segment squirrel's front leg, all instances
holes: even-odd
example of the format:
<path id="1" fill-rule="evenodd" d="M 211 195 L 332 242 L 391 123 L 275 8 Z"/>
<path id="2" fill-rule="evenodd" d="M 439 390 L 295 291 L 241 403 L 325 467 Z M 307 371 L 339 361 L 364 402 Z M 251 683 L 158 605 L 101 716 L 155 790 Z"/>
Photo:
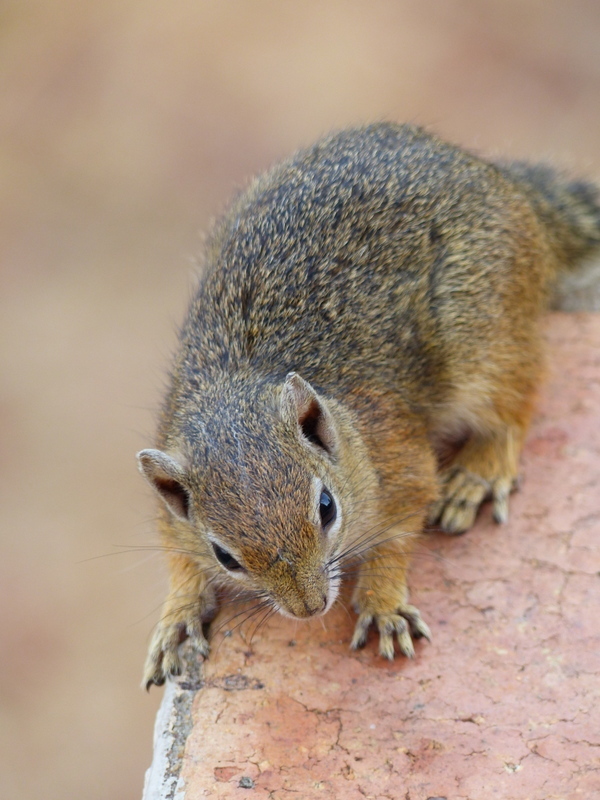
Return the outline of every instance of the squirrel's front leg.
<path id="1" fill-rule="evenodd" d="M 198 563 L 183 555 L 171 554 L 169 558 L 170 590 L 162 610 L 161 618 L 157 625 L 151 641 L 145 664 L 142 686 L 148 689 L 153 684 L 162 685 L 167 677 L 181 674 L 182 665 L 179 654 L 179 645 L 187 636 L 202 655 L 207 656 L 209 652 L 209 645 L 203 633 L 203 623 L 210 621 L 216 610 L 216 602 L 214 590 L 208 579 L 207 574 Z"/>
<path id="2" fill-rule="evenodd" d="M 414 649 L 412 639 L 425 638 L 430 640 L 430 630 L 422 618 L 418 609 L 408 603 L 409 594 L 406 580 L 409 561 L 406 537 L 400 533 L 398 542 L 392 541 L 374 548 L 367 559 L 361 566 L 353 598 L 353 605 L 359 615 L 350 647 L 355 649 L 365 645 L 369 627 L 373 624 L 377 627 L 379 634 L 379 653 L 392 661 L 394 657 L 394 638 L 396 638 L 401 652 L 408 657 L 414 657 Z"/>

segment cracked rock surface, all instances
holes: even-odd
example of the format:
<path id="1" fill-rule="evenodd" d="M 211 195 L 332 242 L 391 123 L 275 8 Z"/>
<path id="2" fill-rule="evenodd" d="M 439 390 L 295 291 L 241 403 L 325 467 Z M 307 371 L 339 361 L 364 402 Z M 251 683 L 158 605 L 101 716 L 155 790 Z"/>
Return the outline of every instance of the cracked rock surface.
<path id="1" fill-rule="evenodd" d="M 377 655 L 374 635 L 361 652 L 349 651 L 355 616 L 338 606 L 323 619 L 300 625 L 276 615 L 254 634 L 251 622 L 227 636 L 215 635 L 211 659 L 178 684 L 164 702 L 179 704 L 167 724 L 188 734 L 184 747 L 172 747 L 177 763 L 167 763 L 169 795 L 156 777 L 147 786 L 146 797 L 205 798 L 342 798 L 346 800 L 488 800 L 562 800 L 600 796 L 600 324 L 600 316 L 552 314 L 548 331 L 550 372 L 522 458 L 523 486 L 512 498 L 510 523 L 497 527 L 485 507 L 474 529 L 462 538 L 426 535 L 415 556 L 411 577 L 412 597 L 432 629 L 433 644 L 417 642 L 415 660 L 385 661 Z"/>

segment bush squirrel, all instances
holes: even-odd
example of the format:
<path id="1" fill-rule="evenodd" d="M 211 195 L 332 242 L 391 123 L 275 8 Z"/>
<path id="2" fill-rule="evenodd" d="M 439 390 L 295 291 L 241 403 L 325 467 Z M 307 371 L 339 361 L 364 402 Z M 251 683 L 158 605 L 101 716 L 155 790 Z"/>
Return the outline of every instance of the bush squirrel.
<path id="1" fill-rule="evenodd" d="M 379 653 L 392 660 L 396 646 L 406 657 L 414 654 L 412 638 L 431 636 L 427 625 L 409 601 L 406 578 L 411 548 L 427 521 L 454 535 L 469 529 L 483 500 L 492 499 L 495 521 L 504 523 L 535 395 L 543 371 L 540 320 L 562 280 L 577 271 L 600 244 L 600 194 L 591 183 L 569 180 L 547 166 L 487 162 L 414 126 L 382 123 L 335 133 L 277 165 L 252 182 L 215 225 L 206 246 L 204 271 L 184 324 L 154 448 L 138 453 L 139 468 L 163 500 L 160 529 L 170 566 L 170 591 L 148 653 L 144 676 L 146 688 L 180 672 L 178 645 L 186 633 L 204 656 L 210 651 L 202 626 L 214 616 L 223 584 L 254 594 L 266 606 L 296 619 L 322 615 L 333 605 L 344 575 L 357 575 L 353 601 L 358 616 L 351 647 L 363 645 L 371 624 L 379 631 Z M 446 442 L 456 443 L 451 461 L 441 468 L 437 454 Z"/>

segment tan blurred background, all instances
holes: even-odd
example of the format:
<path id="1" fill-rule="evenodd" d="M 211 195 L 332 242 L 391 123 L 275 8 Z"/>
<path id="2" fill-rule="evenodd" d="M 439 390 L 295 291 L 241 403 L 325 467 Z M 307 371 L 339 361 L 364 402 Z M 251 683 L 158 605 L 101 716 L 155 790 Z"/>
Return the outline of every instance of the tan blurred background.
<path id="1" fill-rule="evenodd" d="M 409 1 L 365 0 L 101 0 L 5 0 L 0 6 L 0 415 L 0 534 L 0 796 L 8 798 L 138 798 L 150 759 L 153 719 L 161 691 L 143 694 L 138 687 L 147 640 L 165 590 L 161 556 L 138 548 L 154 543 L 153 503 L 135 469 L 134 452 L 150 442 L 163 377 L 191 288 L 199 235 L 236 187 L 278 157 L 335 127 L 384 118 L 422 122 L 456 141 L 482 152 L 553 159 L 583 174 L 600 175 L 600 5 L 597 0 Z"/>

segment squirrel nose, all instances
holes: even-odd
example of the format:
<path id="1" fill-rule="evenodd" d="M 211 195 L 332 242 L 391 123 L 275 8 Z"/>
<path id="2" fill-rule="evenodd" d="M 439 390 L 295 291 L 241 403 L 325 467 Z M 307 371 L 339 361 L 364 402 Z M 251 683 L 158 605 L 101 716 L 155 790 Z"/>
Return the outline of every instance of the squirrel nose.
<path id="1" fill-rule="evenodd" d="M 308 612 L 310 616 L 314 616 L 322 613 L 326 609 L 327 605 L 328 599 L 327 595 L 323 595 L 320 603 L 318 602 L 313 606 L 305 601 L 305 605 Z"/>

